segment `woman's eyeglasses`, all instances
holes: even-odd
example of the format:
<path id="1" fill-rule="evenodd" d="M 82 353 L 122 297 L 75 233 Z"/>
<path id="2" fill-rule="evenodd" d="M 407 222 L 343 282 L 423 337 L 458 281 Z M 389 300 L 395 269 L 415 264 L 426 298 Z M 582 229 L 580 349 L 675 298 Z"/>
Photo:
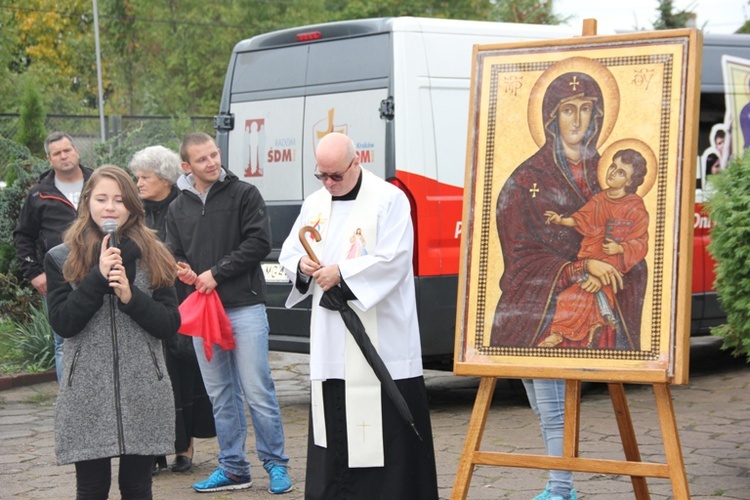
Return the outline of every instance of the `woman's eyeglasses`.
<path id="1" fill-rule="evenodd" d="M 335 182 L 339 182 L 343 180 L 345 174 L 351 167 L 356 156 L 350 161 L 350 162 L 346 169 L 342 173 L 327 174 L 319 172 L 319 168 L 316 164 L 316 171 L 314 175 L 318 180 L 323 181 L 329 179 Z"/>

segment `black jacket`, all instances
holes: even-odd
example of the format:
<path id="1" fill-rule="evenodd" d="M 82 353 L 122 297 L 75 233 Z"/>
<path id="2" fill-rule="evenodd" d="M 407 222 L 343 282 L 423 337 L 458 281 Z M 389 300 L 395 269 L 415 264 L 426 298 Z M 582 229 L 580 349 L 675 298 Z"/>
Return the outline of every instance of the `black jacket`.
<path id="1" fill-rule="evenodd" d="M 77 217 L 77 213 L 75 208 L 60 190 L 55 187 L 55 171 L 51 169 L 40 175 L 39 181 L 29 191 L 23 204 L 13 236 L 16 252 L 24 276 L 30 280 L 43 273 L 43 259 L 48 250 L 62 243 L 63 234 Z M 94 171 L 81 166 L 84 178 L 84 185 Z"/>
<path id="2" fill-rule="evenodd" d="M 167 197 L 160 201 L 142 200 L 145 212 L 145 222 L 148 227 L 157 231 L 159 239 L 164 242 L 166 239 L 166 217 L 168 208 L 172 201 L 178 197 L 180 193 L 179 189 L 173 185 Z"/>
<path id="3" fill-rule="evenodd" d="M 209 269 L 218 284 L 217 291 L 224 307 L 238 307 L 265 303 L 265 282 L 260 263 L 271 251 L 271 235 L 270 222 L 264 201 L 256 186 L 240 181 L 232 172 L 227 172 L 225 179 L 216 182 L 210 189 L 204 205 L 198 195 L 188 189 L 189 182 L 185 176 L 179 179 L 177 185 L 182 191 L 180 196 L 170 205 L 167 217 L 167 242 L 177 261 L 186 261 L 198 275 Z"/>

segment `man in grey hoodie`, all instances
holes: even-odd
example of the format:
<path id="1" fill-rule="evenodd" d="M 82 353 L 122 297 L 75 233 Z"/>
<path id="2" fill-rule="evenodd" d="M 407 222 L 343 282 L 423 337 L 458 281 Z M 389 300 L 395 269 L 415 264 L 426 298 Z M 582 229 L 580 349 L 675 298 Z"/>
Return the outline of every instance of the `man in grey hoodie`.
<path id="1" fill-rule="evenodd" d="M 258 455 L 270 477 L 269 492 L 276 494 L 291 491 L 292 483 L 287 472 L 288 457 L 284 453 L 284 436 L 280 412 L 268 361 L 268 324 L 265 307 L 265 282 L 260 263 L 271 250 L 270 224 L 264 201 L 256 187 L 242 181 L 222 167 L 219 150 L 211 137 L 201 132 L 186 135 L 180 149 L 182 166 L 186 173 L 176 181 L 181 194 L 170 206 L 167 217 L 167 242 L 180 266 L 178 278 L 198 292 L 207 294 L 216 291 L 231 323 L 235 349 L 225 351 L 215 344 L 210 362 L 206 357 L 202 338 L 194 336 L 194 346 L 205 385 L 213 406 L 217 437 L 220 446 L 219 465 L 209 478 L 193 485 L 195 491 L 208 492 L 249 488 L 252 484 L 245 448 L 247 425 L 242 401 L 243 393 L 252 417 Z"/>

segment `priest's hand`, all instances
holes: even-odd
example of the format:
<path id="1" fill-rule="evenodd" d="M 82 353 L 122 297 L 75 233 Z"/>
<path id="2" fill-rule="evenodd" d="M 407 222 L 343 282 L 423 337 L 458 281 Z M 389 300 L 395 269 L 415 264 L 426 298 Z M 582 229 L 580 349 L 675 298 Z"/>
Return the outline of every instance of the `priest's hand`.
<path id="1" fill-rule="evenodd" d="M 332 288 L 338 285 L 341 281 L 339 267 L 338 265 L 322 266 L 316 271 L 312 275 L 318 285 L 323 291 L 327 291 Z"/>
<path id="2" fill-rule="evenodd" d="M 306 255 L 300 259 L 299 264 L 299 269 L 301 273 L 307 276 L 312 276 L 317 270 L 321 268 L 320 264 L 315 262 Z"/>

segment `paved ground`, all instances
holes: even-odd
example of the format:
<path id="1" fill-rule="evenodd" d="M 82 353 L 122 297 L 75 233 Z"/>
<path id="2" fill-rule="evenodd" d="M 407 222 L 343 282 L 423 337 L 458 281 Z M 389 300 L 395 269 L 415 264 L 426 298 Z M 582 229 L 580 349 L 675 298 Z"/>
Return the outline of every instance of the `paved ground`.
<path id="1" fill-rule="evenodd" d="M 672 387 L 676 414 L 692 498 L 750 499 L 750 366 L 719 351 L 716 339 L 695 339 L 691 354 L 691 379 L 689 385 Z M 0 498 L 52 500 L 75 497 L 73 466 L 55 466 L 53 427 L 56 384 L 49 382 L 0 392 Z M 426 375 L 431 407 L 441 499 L 450 496 L 479 379 L 456 377 L 449 373 L 430 371 Z M 308 407 L 306 356 L 272 353 L 272 364 L 284 420 L 291 475 L 296 489 L 280 498 L 290 500 L 303 499 Z M 496 390 L 482 446 L 483 450 L 528 453 L 543 453 L 537 423 L 518 385 L 501 379 Z M 160 499 L 192 498 L 203 500 L 234 498 L 269 499 L 268 480 L 254 453 L 253 435 L 248 439 L 254 482 L 252 489 L 240 492 L 217 494 L 196 494 L 191 489 L 192 483 L 207 476 L 214 469 L 217 450 L 215 440 L 198 440 L 193 472 L 182 474 L 165 472 L 154 478 L 154 497 Z M 608 393 L 603 385 L 595 385 L 583 396 L 580 451 L 583 457 L 623 460 L 623 453 Z M 480 466 L 474 474 L 468 498 L 528 500 L 543 489 L 547 479 L 544 471 Z M 664 463 L 665 457 L 651 386 L 631 385 L 626 390 L 643 460 Z M 579 497 L 589 499 L 634 499 L 629 477 L 579 473 L 574 477 Z M 648 479 L 651 495 L 655 499 L 672 498 L 669 480 Z M 120 499 L 114 485 L 111 498 Z"/>

